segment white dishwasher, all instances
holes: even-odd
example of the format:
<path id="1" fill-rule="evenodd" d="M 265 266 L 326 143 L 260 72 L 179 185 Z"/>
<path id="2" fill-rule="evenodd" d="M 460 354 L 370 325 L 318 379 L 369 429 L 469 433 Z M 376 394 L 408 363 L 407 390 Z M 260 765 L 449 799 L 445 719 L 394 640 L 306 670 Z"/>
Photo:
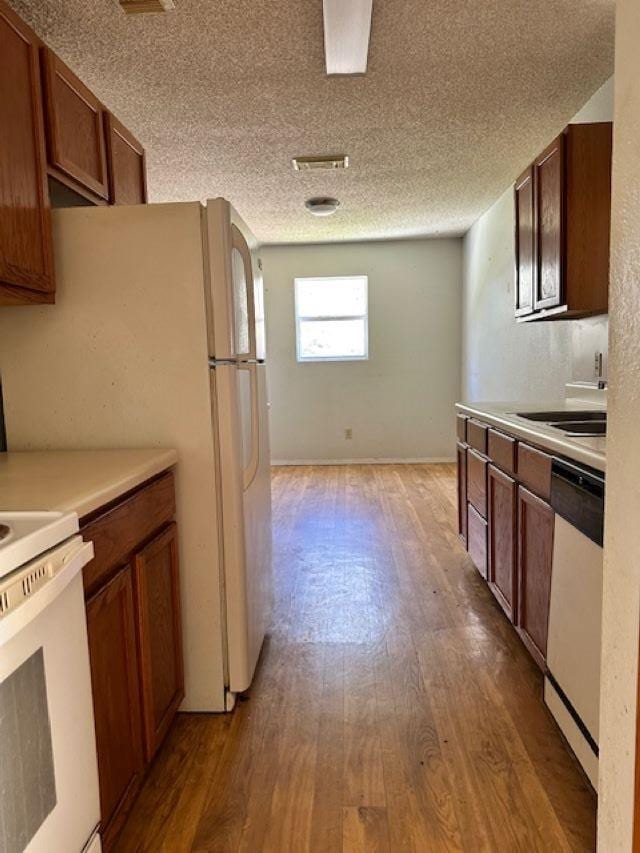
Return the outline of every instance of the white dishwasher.
<path id="1" fill-rule="evenodd" d="M 93 544 L 78 536 L 78 519 L 74 513 L 22 513 L 0 513 L 0 850 L 4 853 L 95 853 L 101 849 L 98 828 L 100 817 L 98 780 L 90 670 L 81 568 L 93 558 Z"/>
<path id="2" fill-rule="evenodd" d="M 598 759 L 603 561 L 603 531 L 605 482 L 603 474 L 567 461 L 554 459 L 552 469 L 551 503 L 555 512 L 554 540 L 547 649 L 547 669 L 544 692 L 545 701 L 593 785 L 597 790 L 598 774 Z"/>

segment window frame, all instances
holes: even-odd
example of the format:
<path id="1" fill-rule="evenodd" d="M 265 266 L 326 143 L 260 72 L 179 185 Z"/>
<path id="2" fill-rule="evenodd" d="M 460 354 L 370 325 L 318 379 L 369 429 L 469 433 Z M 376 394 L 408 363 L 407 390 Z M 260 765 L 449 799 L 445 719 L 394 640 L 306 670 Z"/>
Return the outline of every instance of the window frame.
<path id="1" fill-rule="evenodd" d="M 296 348 L 296 359 L 298 363 L 354 362 L 369 361 L 369 277 L 365 273 L 357 275 L 320 275 L 298 276 L 294 278 L 294 305 Z M 364 313 L 352 315 L 333 315 L 329 316 L 309 315 L 300 315 L 298 308 L 298 302 L 299 282 L 323 280 L 327 281 L 336 280 L 364 280 L 365 286 L 365 300 Z M 356 320 L 364 320 L 364 355 L 324 356 L 306 356 L 301 353 L 301 322 L 328 322 L 353 321 Z"/>

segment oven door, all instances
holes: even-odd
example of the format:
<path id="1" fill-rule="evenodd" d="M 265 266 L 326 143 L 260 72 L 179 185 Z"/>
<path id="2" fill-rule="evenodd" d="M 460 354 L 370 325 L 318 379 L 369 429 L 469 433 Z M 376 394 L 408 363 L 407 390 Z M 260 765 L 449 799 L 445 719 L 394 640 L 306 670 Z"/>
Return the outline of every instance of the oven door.
<path id="1" fill-rule="evenodd" d="M 87 634 L 81 569 L 92 557 L 94 548 L 77 537 L 77 546 L 70 551 L 66 545 L 64 562 L 49 581 L 17 608 L 0 619 L 0 770 L 2 777 L 0 804 L 0 848 L 7 853 L 80 853 L 88 843 L 95 843 L 95 831 L 100 819 L 97 767 Z M 47 558 L 55 560 L 55 552 Z"/>

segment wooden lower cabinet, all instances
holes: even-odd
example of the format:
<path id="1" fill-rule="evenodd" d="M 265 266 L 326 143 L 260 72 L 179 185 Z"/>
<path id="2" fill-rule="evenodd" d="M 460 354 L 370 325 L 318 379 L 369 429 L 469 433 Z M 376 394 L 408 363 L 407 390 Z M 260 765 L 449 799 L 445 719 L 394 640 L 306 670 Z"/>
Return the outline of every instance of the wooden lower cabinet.
<path id="1" fill-rule="evenodd" d="M 488 466 L 488 579 L 489 585 L 501 606 L 511 621 L 515 621 L 517 596 L 516 535 L 517 527 L 516 514 L 517 482 L 492 465 Z"/>
<path id="2" fill-rule="evenodd" d="M 475 451 L 469 448 L 467 451 L 467 460 L 466 464 L 467 476 L 467 498 L 481 516 L 486 519 L 487 513 L 487 459 L 483 457 Z"/>
<path id="3" fill-rule="evenodd" d="M 471 559 L 486 580 L 497 601 L 516 628 L 526 647 L 540 668 L 545 669 L 546 659 L 554 531 L 554 512 L 548 501 L 550 497 L 552 459 L 549 454 L 501 431 L 488 429 L 487 456 L 472 449 L 468 442 L 457 444 L 458 529 Z M 482 443 L 482 423 L 475 419 L 466 421 L 466 437 L 476 429 L 476 443 Z"/>
<path id="4" fill-rule="evenodd" d="M 482 576 L 486 578 L 487 574 L 487 523 L 471 504 L 467 503 L 467 522 L 468 552 L 474 564 Z"/>
<path id="5" fill-rule="evenodd" d="M 139 684 L 139 675 L 131 566 L 126 566 L 96 594 L 87 603 L 86 609 L 92 683 L 100 788 L 101 830 L 104 846 L 108 848 L 120 829 L 128 808 L 136 794 L 142 777 L 143 765 Z"/>
<path id="6" fill-rule="evenodd" d="M 153 758 L 169 727 L 180 703 L 184 697 L 184 688 L 177 544 L 177 529 L 174 522 L 134 556 L 135 585 L 138 619 L 141 685 L 143 698 L 145 755 L 148 761 Z"/>
<path id="7" fill-rule="evenodd" d="M 165 473 L 90 519 L 81 528 L 84 538 L 94 542 L 96 557 L 85 569 L 85 593 L 97 744 L 103 850 L 108 852 L 114 846 L 147 768 L 167 733 L 184 694 L 179 585 L 179 569 L 173 473 Z"/>
<path id="8" fill-rule="evenodd" d="M 458 534 L 467 546 L 467 469 L 466 465 L 467 455 L 467 450 L 464 444 L 458 443 L 457 448 L 457 474 L 458 496 Z"/>
<path id="9" fill-rule="evenodd" d="M 517 628 L 521 637 L 538 665 L 544 669 L 546 657 L 553 545 L 554 515 L 552 508 L 545 502 L 523 487 L 518 487 L 518 611 Z"/>

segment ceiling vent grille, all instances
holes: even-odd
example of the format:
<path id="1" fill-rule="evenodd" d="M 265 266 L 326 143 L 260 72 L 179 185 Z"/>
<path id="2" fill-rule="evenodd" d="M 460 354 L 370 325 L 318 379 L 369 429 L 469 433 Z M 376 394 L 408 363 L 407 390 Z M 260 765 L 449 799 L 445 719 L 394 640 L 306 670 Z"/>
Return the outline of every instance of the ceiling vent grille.
<path id="1" fill-rule="evenodd" d="M 296 171 L 308 171 L 327 170 L 346 169 L 349 165 L 349 158 L 345 155 L 323 155 L 321 156 L 299 156 L 292 159 L 293 167 Z"/>
<path id="2" fill-rule="evenodd" d="M 120 7 L 128 14 L 159 13 L 164 13 L 175 8 L 173 0 L 118 0 Z"/>

